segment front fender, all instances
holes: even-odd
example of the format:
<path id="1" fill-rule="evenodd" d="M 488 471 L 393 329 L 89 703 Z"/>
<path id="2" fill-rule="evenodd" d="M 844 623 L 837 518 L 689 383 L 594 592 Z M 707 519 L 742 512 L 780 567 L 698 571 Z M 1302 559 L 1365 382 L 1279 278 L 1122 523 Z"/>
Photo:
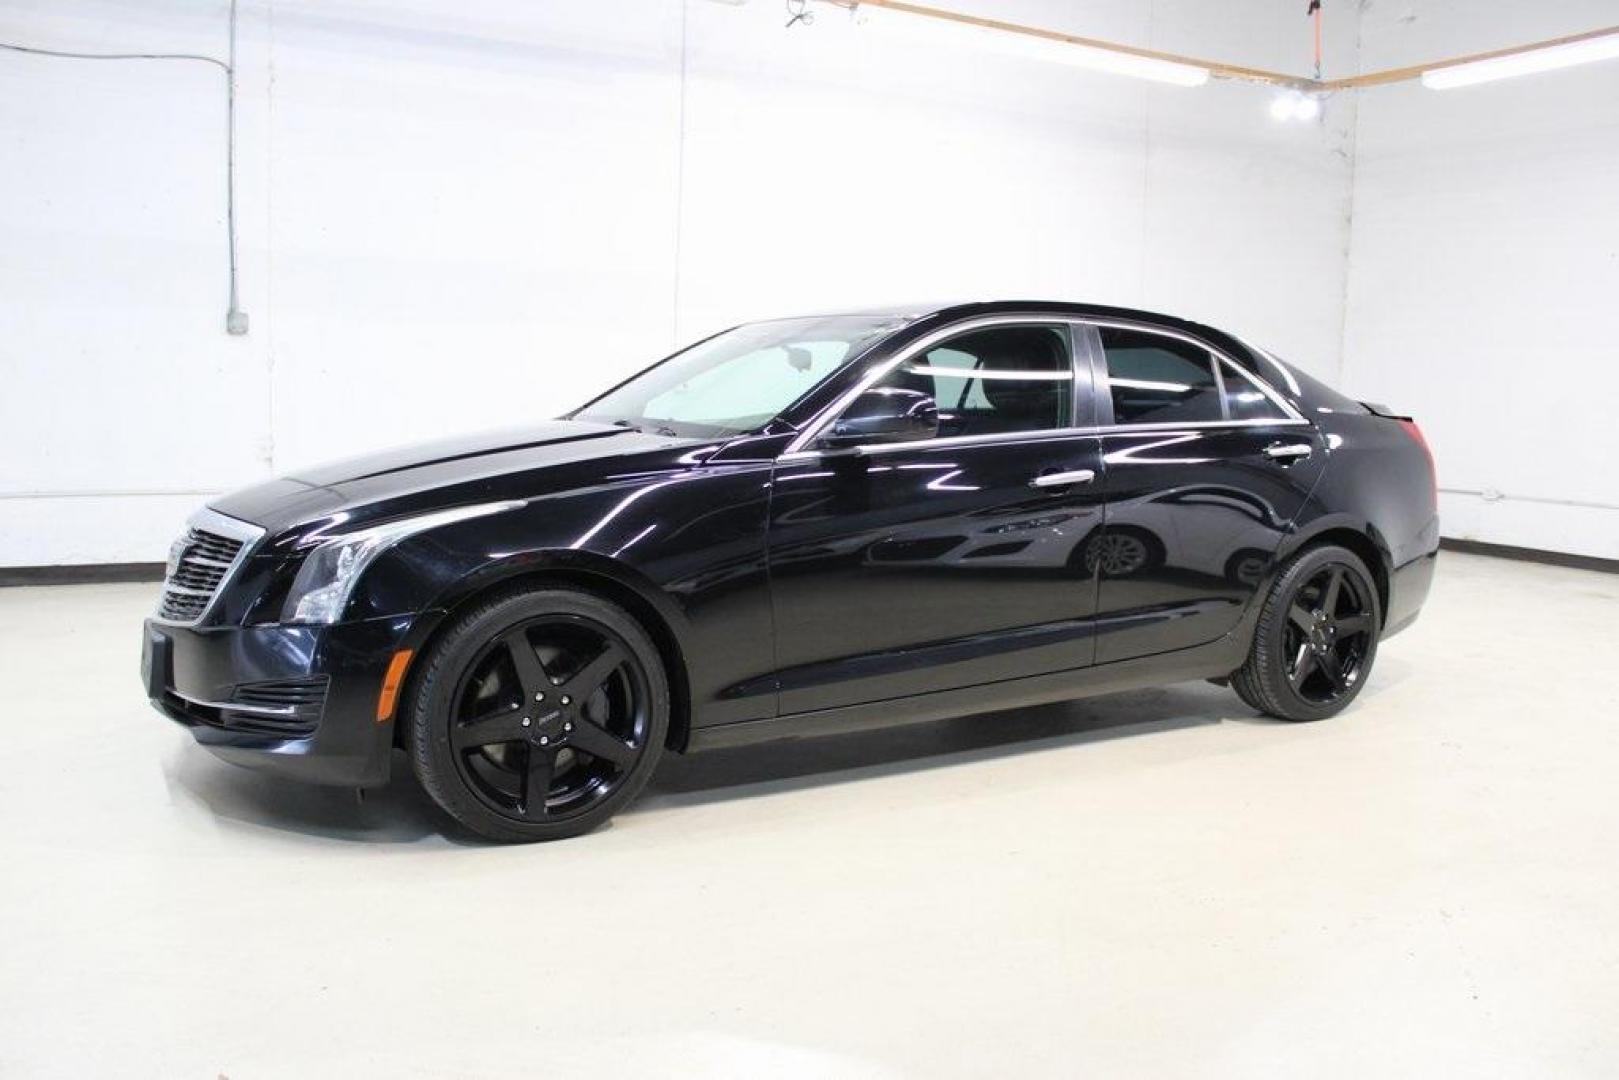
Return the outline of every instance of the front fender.
<path id="1" fill-rule="evenodd" d="M 749 462 L 671 473 L 644 474 L 627 483 L 613 483 L 530 500 L 512 509 L 414 534 L 377 557 L 356 585 L 348 616 L 410 615 L 413 623 L 405 647 L 419 650 L 429 644 L 445 618 L 472 598 L 509 581 L 554 575 L 574 584 L 600 583 L 603 591 L 637 610 L 681 657 L 690 681 L 694 723 L 722 723 L 773 716 L 775 705 L 773 686 L 748 691 L 773 669 L 773 634 L 764 547 L 769 463 Z"/>
<path id="2" fill-rule="evenodd" d="M 423 640 L 430 636 L 439 619 L 475 596 L 520 579 L 543 577 L 548 574 L 576 579 L 581 576 L 599 578 L 620 588 L 633 591 L 642 601 L 651 606 L 677 636 L 683 636 L 687 628 L 687 615 L 642 572 L 631 565 L 596 552 L 572 549 L 538 548 L 533 550 L 509 554 L 488 561 L 445 585 L 422 609 L 424 614 L 434 616 L 419 634 Z M 419 636 L 413 628 L 412 638 Z"/>
<path id="3" fill-rule="evenodd" d="M 410 535 L 376 557 L 356 583 L 347 610 L 348 619 L 413 614 L 450 609 L 468 597 L 509 577 L 557 567 L 606 573 L 638 590 L 668 618 L 679 619 L 679 612 L 661 598 L 649 579 L 629 562 L 610 554 L 624 542 L 611 522 L 658 485 L 617 484 L 530 499 L 500 513 L 454 522 Z"/>

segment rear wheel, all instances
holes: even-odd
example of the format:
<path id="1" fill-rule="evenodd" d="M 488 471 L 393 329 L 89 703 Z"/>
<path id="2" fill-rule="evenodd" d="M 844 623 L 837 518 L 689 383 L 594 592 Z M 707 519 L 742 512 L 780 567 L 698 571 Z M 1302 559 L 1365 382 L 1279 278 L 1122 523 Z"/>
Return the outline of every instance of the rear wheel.
<path id="1" fill-rule="evenodd" d="M 1232 685 L 1247 704 L 1273 716 L 1296 721 L 1323 719 L 1342 711 L 1361 691 L 1375 658 L 1381 624 L 1380 600 L 1368 569 L 1359 557 L 1341 546 L 1321 546 L 1301 552 L 1281 572 L 1264 602 L 1248 660 L 1231 678 Z"/>
<path id="2" fill-rule="evenodd" d="M 496 597 L 458 618 L 425 660 L 410 701 L 409 738 L 414 769 L 431 798 L 462 825 L 486 837 L 512 842 L 557 839 L 586 832 L 607 820 L 640 792 L 660 757 L 669 721 L 668 682 L 655 646 L 632 616 L 602 598 L 568 590 L 535 590 Z"/>

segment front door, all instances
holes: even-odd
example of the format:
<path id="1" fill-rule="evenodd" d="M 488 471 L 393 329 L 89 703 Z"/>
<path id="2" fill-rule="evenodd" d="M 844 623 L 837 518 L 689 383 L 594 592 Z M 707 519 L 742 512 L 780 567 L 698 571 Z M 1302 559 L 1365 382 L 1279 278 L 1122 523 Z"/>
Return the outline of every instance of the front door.
<path id="1" fill-rule="evenodd" d="M 898 361 L 877 384 L 933 394 L 941 425 L 936 439 L 787 456 L 778 462 L 773 480 L 769 542 L 781 713 L 791 714 L 1084 667 L 1093 662 L 1094 571 L 1075 552 L 1101 522 L 1100 439 L 1073 429 L 1094 425 L 1089 369 L 1075 366 L 1071 328 L 1063 323 L 994 323 L 929 339 Z"/>
<path id="2" fill-rule="evenodd" d="M 1088 332 L 1098 369 L 1098 409 L 1106 428 L 1102 437 L 1106 518 L 1103 532 L 1088 545 L 1086 559 L 1099 576 L 1097 663 L 1176 650 L 1212 641 L 1235 627 L 1325 465 L 1326 450 L 1316 430 L 1246 372 L 1193 339 L 1139 327 L 1100 325 Z"/>

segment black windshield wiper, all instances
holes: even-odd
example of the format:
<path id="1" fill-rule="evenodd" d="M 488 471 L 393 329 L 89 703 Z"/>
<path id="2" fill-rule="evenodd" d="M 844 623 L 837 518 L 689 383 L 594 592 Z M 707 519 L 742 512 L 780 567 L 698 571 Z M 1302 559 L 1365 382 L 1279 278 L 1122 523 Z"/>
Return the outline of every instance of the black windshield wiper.
<path id="1" fill-rule="evenodd" d="M 651 433 L 667 437 L 680 437 L 679 433 L 670 426 L 646 426 L 628 419 L 617 419 L 609 422 L 613 426 L 642 433 Z"/>

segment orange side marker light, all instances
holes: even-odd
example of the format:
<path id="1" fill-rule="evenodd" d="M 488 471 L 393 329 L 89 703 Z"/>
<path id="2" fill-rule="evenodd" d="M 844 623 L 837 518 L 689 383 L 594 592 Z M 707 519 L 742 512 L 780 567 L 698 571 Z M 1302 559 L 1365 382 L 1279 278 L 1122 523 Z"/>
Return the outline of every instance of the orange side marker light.
<path id="1" fill-rule="evenodd" d="M 376 712 L 376 722 L 385 723 L 393 717 L 398 692 L 413 652 L 407 649 L 395 652 L 387 668 L 378 700 Z"/>

